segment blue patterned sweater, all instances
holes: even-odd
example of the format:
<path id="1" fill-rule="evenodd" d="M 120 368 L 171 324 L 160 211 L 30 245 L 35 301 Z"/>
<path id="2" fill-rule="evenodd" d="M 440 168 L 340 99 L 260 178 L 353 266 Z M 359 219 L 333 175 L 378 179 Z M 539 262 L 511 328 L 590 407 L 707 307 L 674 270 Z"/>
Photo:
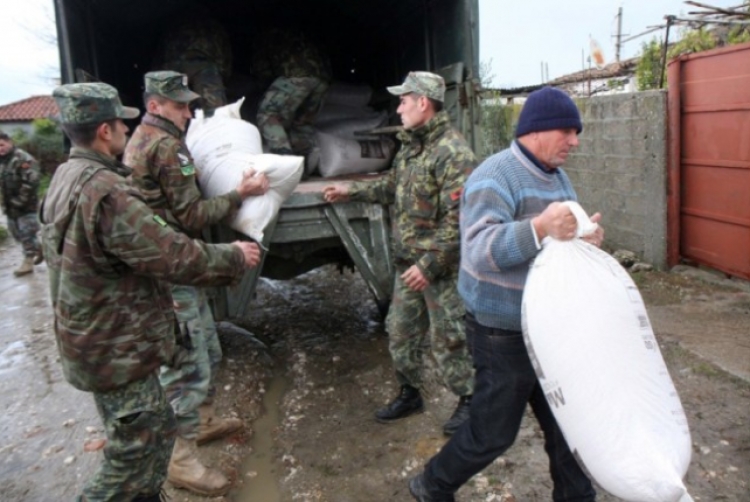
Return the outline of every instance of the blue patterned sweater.
<path id="1" fill-rule="evenodd" d="M 523 290 L 531 261 L 538 253 L 540 248 L 530 220 L 541 213 L 552 201 L 577 200 L 576 194 L 564 170 L 544 171 L 516 141 L 510 147 L 490 157 L 474 170 L 465 184 L 460 213 L 461 247 L 461 260 L 458 288 L 469 312 L 484 326 L 517 331 L 521 331 L 521 306 Z"/>

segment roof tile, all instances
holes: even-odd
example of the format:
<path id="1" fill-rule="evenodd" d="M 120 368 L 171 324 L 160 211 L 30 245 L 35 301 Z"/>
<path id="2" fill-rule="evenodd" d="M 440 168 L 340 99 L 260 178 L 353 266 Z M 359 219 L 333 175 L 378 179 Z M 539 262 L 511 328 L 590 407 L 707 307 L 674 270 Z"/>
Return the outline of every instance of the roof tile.
<path id="1" fill-rule="evenodd" d="M 60 112 L 52 96 L 41 95 L 39 96 L 34 96 L 15 102 L 0 106 L 0 122 L 30 121 L 34 119 L 51 117 L 56 115 Z"/>

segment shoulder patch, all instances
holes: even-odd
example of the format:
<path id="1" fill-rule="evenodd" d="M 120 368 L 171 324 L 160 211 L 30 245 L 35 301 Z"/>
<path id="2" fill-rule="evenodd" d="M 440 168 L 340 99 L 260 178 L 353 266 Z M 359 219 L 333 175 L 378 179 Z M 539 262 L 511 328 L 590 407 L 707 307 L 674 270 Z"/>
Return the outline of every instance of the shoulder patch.
<path id="1" fill-rule="evenodd" d="M 182 166 L 184 166 L 192 164 L 191 160 L 189 156 L 182 152 L 177 152 L 177 156 L 180 164 Z"/>
<path id="2" fill-rule="evenodd" d="M 160 226 L 165 227 L 167 226 L 167 222 L 160 216 L 156 214 L 153 215 L 153 220 L 160 225 Z"/>
<path id="3" fill-rule="evenodd" d="M 181 147 L 179 151 L 176 153 L 180 167 L 182 175 L 185 176 L 190 176 L 195 175 L 196 171 L 192 159 L 187 151 L 184 147 Z"/>

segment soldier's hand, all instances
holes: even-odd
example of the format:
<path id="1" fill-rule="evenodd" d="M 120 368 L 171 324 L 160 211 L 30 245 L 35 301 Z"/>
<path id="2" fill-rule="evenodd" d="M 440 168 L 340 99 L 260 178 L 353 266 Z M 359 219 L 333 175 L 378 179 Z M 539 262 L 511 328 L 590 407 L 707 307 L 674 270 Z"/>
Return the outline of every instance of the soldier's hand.
<path id="1" fill-rule="evenodd" d="M 569 207 L 559 202 L 553 202 L 547 206 L 543 212 L 538 216 L 532 219 L 532 223 L 540 240 L 547 236 L 550 236 L 558 240 L 570 240 L 575 237 L 577 228 L 577 222 Z"/>
<path id="2" fill-rule="evenodd" d="M 252 168 L 243 173 L 243 177 L 237 188 L 237 192 L 244 198 L 251 196 L 263 195 L 269 190 L 269 181 L 264 173 L 256 173 Z"/>
<path id="3" fill-rule="evenodd" d="M 408 288 L 414 291 L 420 292 L 427 288 L 429 281 L 424 275 L 421 270 L 417 265 L 413 265 L 400 276 Z"/>
<path id="4" fill-rule="evenodd" d="M 329 185 L 323 188 L 323 196 L 326 201 L 330 203 L 336 202 L 345 201 L 349 199 L 349 186 L 342 184 L 335 184 L 333 185 Z"/>
<path id="5" fill-rule="evenodd" d="M 232 243 L 237 246 L 242 250 L 244 257 L 246 266 L 249 268 L 253 268 L 259 264 L 260 258 L 260 249 L 257 243 L 244 241 L 236 241 Z"/>

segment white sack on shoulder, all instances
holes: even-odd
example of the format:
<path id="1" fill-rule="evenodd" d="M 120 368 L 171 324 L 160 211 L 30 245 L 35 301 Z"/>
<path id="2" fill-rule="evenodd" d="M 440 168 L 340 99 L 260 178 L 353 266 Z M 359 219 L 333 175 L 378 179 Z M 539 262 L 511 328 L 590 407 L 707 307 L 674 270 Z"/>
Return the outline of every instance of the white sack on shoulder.
<path id="1" fill-rule="evenodd" d="M 542 250 L 531 266 L 525 287 L 523 301 L 523 331 L 528 351 L 543 390 L 570 448 L 597 482 L 607 491 L 624 500 L 634 502 L 692 502 L 682 480 L 690 464 L 691 442 L 686 416 L 663 359 L 639 291 L 627 272 L 607 253 L 579 239 L 568 241 L 545 239 Z M 580 207 L 574 203 L 579 223 L 591 222 Z"/>
<path id="2" fill-rule="evenodd" d="M 228 193 L 239 185 L 245 171 L 252 169 L 259 173 L 264 173 L 269 181 L 269 189 L 266 195 L 247 197 L 230 227 L 258 241 L 263 240 L 263 230 L 276 215 L 281 205 L 292 194 L 302 175 L 304 158 L 296 156 L 285 156 L 262 153 L 260 134 L 254 125 L 239 118 L 239 110 L 243 99 L 233 104 L 218 108 L 213 117 L 205 118 L 199 113 L 191 123 L 186 136 L 186 143 L 199 171 L 199 183 L 204 197 L 209 198 Z"/>

